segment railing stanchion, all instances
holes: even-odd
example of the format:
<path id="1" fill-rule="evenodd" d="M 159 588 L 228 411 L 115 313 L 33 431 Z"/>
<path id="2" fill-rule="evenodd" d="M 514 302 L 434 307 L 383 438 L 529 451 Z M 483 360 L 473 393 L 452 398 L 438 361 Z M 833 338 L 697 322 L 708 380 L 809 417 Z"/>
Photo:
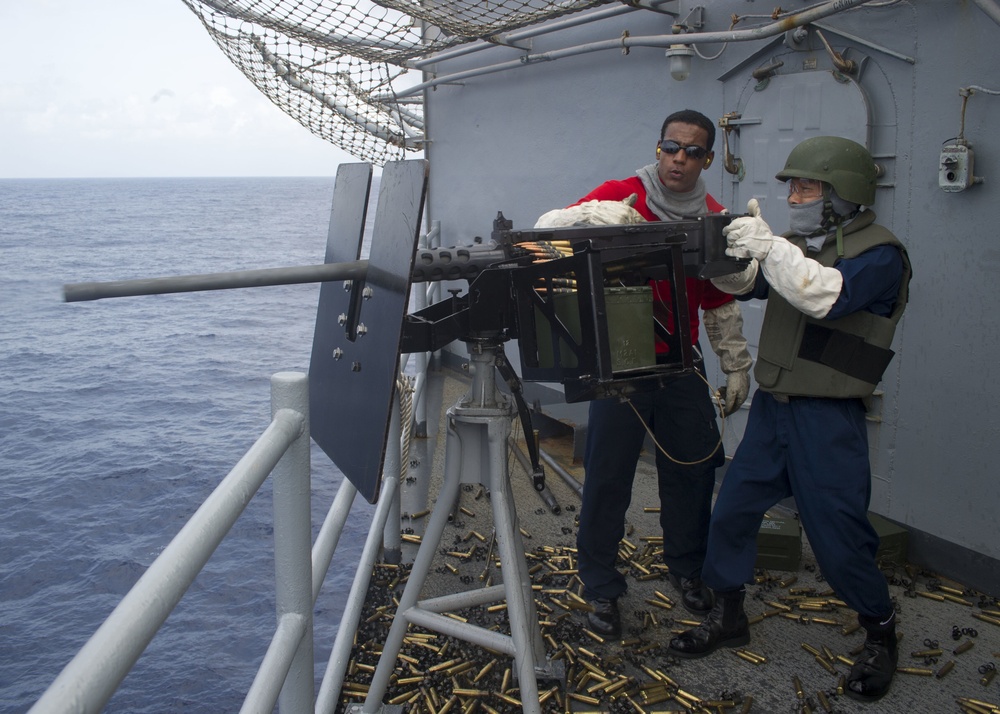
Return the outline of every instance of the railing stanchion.
<path id="1" fill-rule="evenodd" d="M 292 614 L 304 618 L 306 625 L 304 635 L 300 641 L 278 700 L 280 712 L 312 712 L 314 696 L 312 598 L 310 445 L 307 375 L 296 372 L 278 372 L 271 377 L 271 399 L 272 417 L 281 409 L 289 409 L 303 414 L 305 418 L 302 431 L 273 470 L 274 533 L 276 592 L 276 614 L 279 624 L 285 615 Z"/>

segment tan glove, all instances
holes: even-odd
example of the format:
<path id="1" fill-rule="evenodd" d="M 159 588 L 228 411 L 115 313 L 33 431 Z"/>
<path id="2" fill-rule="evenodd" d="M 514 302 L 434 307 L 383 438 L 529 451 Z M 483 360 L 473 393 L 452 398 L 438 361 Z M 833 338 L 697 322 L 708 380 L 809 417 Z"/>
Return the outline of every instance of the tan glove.
<path id="1" fill-rule="evenodd" d="M 749 371 L 752 365 L 752 359 L 747 347 L 747 341 L 742 332 L 743 321 L 741 312 L 735 301 L 730 301 L 719 307 L 704 311 L 702 321 L 713 351 L 719 356 L 721 369 L 726 375 L 727 380 L 724 406 L 722 410 L 722 416 L 728 416 L 737 410 L 747 398 L 750 384 Z"/>
<path id="2" fill-rule="evenodd" d="M 534 228 L 554 228 L 575 226 L 616 225 L 631 224 L 645 222 L 645 218 L 632 207 L 637 199 L 637 194 L 634 193 L 622 201 L 605 201 L 593 200 L 567 208 L 549 211 L 538 218 Z"/>

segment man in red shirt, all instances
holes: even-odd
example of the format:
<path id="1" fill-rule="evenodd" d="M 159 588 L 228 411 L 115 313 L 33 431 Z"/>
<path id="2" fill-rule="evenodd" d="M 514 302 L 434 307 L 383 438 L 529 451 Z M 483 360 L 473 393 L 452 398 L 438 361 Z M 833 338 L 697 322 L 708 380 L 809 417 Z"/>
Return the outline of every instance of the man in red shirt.
<path id="1" fill-rule="evenodd" d="M 674 379 L 661 389 L 632 395 L 629 400 L 607 399 L 591 401 L 584 463 L 586 472 L 577 541 L 579 573 L 585 587 L 584 595 L 595 610 L 587 614 L 590 627 L 601 636 L 620 637 L 621 621 L 617 602 L 627 589 L 625 577 L 615 566 L 638 461 L 648 427 L 659 446 L 656 455 L 665 562 L 685 608 L 694 614 L 707 615 L 714 603 L 713 593 L 701 582 L 716 469 L 725 459 L 703 366 L 699 360 L 699 372 Z M 635 177 L 604 182 L 571 207 L 549 212 L 540 218 L 537 227 L 673 220 L 725 210 L 707 192 L 701 173 L 713 161 L 714 123 L 699 112 L 684 109 L 665 118 L 656 150 L 657 162 L 640 168 Z M 742 331 L 742 315 L 733 299 L 706 281 L 686 278 L 692 344 L 698 347 L 699 309 L 703 311 L 706 332 L 727 376 L 725 414 L 733 413 L 748 396 L 751 360 Z M 672 303 L 667 281 L 653 282 L 654 299 L 669 309 Z M 667 343 L 656 339 L 657 361 L 669 361 Z M 666 329 L 673 330 L 671 314 Z"/>

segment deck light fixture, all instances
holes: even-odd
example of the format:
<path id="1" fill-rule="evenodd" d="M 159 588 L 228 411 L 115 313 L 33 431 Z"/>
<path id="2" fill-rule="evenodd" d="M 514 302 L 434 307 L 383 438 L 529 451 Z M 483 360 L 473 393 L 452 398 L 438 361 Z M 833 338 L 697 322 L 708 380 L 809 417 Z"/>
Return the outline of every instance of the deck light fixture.
<path id="1" fill-rule="evenodd" d="M 672 78 L 677 81 L 683 81 L 687 79 L 690 74 L 691 66 L 691 58 L 694 53 L 693 49 L 688 45 L 684 44 L 672 44 L 666 51 L 666 55 L 669 59 L 669 69 Z"/>

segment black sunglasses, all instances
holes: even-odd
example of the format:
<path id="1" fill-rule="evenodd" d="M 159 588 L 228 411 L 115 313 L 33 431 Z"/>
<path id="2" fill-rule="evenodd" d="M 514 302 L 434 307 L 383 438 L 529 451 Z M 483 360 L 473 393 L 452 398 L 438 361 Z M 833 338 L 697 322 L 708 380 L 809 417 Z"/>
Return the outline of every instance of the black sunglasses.
<path id="1" fill-rule="evenodd" d="M 670 155 L 676 154 L 679 150 L 684 150 L 687 156 L 693 159 L 698 160 L 703 158 L 707 155 L 708 150 L 700 146 L 694 145 L 683 146 L 672 140 L 661 140 L 658 144 L 658 148 Z"/>

